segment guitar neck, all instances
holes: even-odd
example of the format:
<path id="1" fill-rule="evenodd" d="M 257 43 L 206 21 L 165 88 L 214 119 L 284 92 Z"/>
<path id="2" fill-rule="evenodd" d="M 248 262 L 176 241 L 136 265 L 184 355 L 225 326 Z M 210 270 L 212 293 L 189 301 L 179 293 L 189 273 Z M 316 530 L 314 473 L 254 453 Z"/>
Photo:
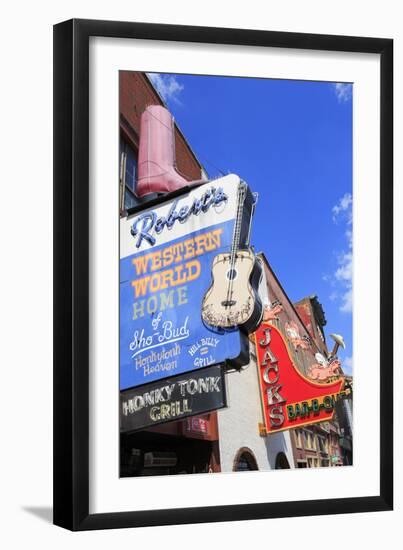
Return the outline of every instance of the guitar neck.
<path id="1" fill-rule="evenodd" d="M 242 213 L 245 197 L 245 185 L 242 181 L 239 186 L 238 195 L 237 213 L 236 218 L 233 235 L 231 250 L 231 257 L 233 257 L 236 253 L 239 248 L 240 239 L 242 226 Z"/>

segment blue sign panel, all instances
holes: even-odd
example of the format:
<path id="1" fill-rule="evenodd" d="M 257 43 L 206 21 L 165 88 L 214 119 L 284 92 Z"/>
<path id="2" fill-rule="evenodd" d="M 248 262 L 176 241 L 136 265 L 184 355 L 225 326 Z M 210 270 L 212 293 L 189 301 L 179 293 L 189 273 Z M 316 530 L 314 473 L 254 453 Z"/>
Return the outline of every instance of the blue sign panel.
<path id="1" fill-rule="evenodd" d="M 164 228 L 164 232 L 154 232 L 154 241 L 143 239 L 144 245 L 141 251 L 140 229 L 133 231 L 133 227 L 150 230 L 150 220 L 156 224 L 161 217 L 160 212 L 150 211 L 148 217 L 143 213 L 125 222 L 124 231 L 131 231 L 131 236 L 125 236 L 128 245 L 124 245 L 124 256 L 120 261 L 120 386 L 121 390 L 237 358 L 241 353 L 243 336 L 236 330 L 232 332 L 216 330 L 204 324 L 201 315 L 202 300 L 211 283 L 211 268 L 215 256 L 230 249 L 233 235 L 234 217 L 228 214 L 229 204 L 224 204 L 209 212 L 198 212 L 187 218 Z M 179 213 L 181 205 L 175 201 L 175 208 Z M 217 223 L 221 216 L 225 221 Z M 168 206 L 167 213 L 174 211 Z M 169 221 L 169 215 L 162 219 Z M 179 238 L 172 238 L 179 233 Z"/>

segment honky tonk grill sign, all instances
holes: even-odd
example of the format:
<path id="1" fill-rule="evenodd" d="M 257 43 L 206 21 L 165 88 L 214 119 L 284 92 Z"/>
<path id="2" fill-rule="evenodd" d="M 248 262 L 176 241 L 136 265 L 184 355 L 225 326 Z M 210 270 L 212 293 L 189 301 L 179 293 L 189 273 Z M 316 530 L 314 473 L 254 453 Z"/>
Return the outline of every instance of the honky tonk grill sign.
<path id="1" fill-rule="evenodd" d="M 121 432 L 139 430 L 147 427 L 183 419 L 222 408 L 226 406 L 225 379 L 223 369 L 219 364 L 187 374 L 171 377 L 139 387 L 124 391 L 120 393 L 120 405 L 121 409 L 120 422 Z"/>
<path id="2" fill-rule="evenodd" d="M 340 399 L 344 383 L 343 379 L 327 384 L 319 384 L 312 381 L 302 375 L 293 364 L 283 337 L 277 328 L 267 323 L 262 323 L 255 333 L 256 348 L 258 364 L 260 385 L 266 432 L 271 433 L 329 420 L 333 417 L 336 402 Z"/>

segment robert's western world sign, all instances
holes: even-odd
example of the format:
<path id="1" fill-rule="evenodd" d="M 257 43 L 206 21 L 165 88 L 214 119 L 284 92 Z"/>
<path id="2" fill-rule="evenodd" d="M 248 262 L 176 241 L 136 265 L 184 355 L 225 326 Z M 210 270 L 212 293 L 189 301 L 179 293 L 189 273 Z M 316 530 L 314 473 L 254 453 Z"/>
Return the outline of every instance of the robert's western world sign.
<path id="1" fill-rule="evenodd" d="M 120 428 L 122 432 L 139 430 L 151 426 L 181 419 L 221 408 L 226 406 L 225 379 L 222 368 L 218 365 L 195 371 L 187 375 L 172 377 L 132 389 L 120 392 Z"/>
<path id="2" fill-rule="evenodd" d="M 230 250 L 236 213 L 239 177 L 230 175 L 203 185 L 185 194 L 121 220 L 120 239 L 120 384 L 121 390 L 219 363 L 227 363 L 240 366 L 248 361 L 247 339 L 237 330 L 232 332 L 215 330 L 202 323 L 201 306 L 204 294 L 211 284 L 211 267 L 216 254 Z"/>

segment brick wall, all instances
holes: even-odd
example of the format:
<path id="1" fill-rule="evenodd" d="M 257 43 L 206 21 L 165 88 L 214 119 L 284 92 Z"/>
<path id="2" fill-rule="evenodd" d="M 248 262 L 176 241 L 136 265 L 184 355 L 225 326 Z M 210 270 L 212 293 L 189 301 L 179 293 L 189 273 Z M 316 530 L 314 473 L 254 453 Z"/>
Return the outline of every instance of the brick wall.
<path id="1" fill-rule="evenodd" d="M 163 103 L 144 73 L 131 71 L 120 71 L 119 78 L 120 110 L 120 128 L 125 137 L 133 146 L 138 147 L 139 132 L 141 115 L 147 106 L 152 105 L 163 105 Z M 202 168 L 190 148 L 181 132 L 175 127 L 175 144 L 177 169 L 188 181 L 201 179 L 202 175 Z"/>

